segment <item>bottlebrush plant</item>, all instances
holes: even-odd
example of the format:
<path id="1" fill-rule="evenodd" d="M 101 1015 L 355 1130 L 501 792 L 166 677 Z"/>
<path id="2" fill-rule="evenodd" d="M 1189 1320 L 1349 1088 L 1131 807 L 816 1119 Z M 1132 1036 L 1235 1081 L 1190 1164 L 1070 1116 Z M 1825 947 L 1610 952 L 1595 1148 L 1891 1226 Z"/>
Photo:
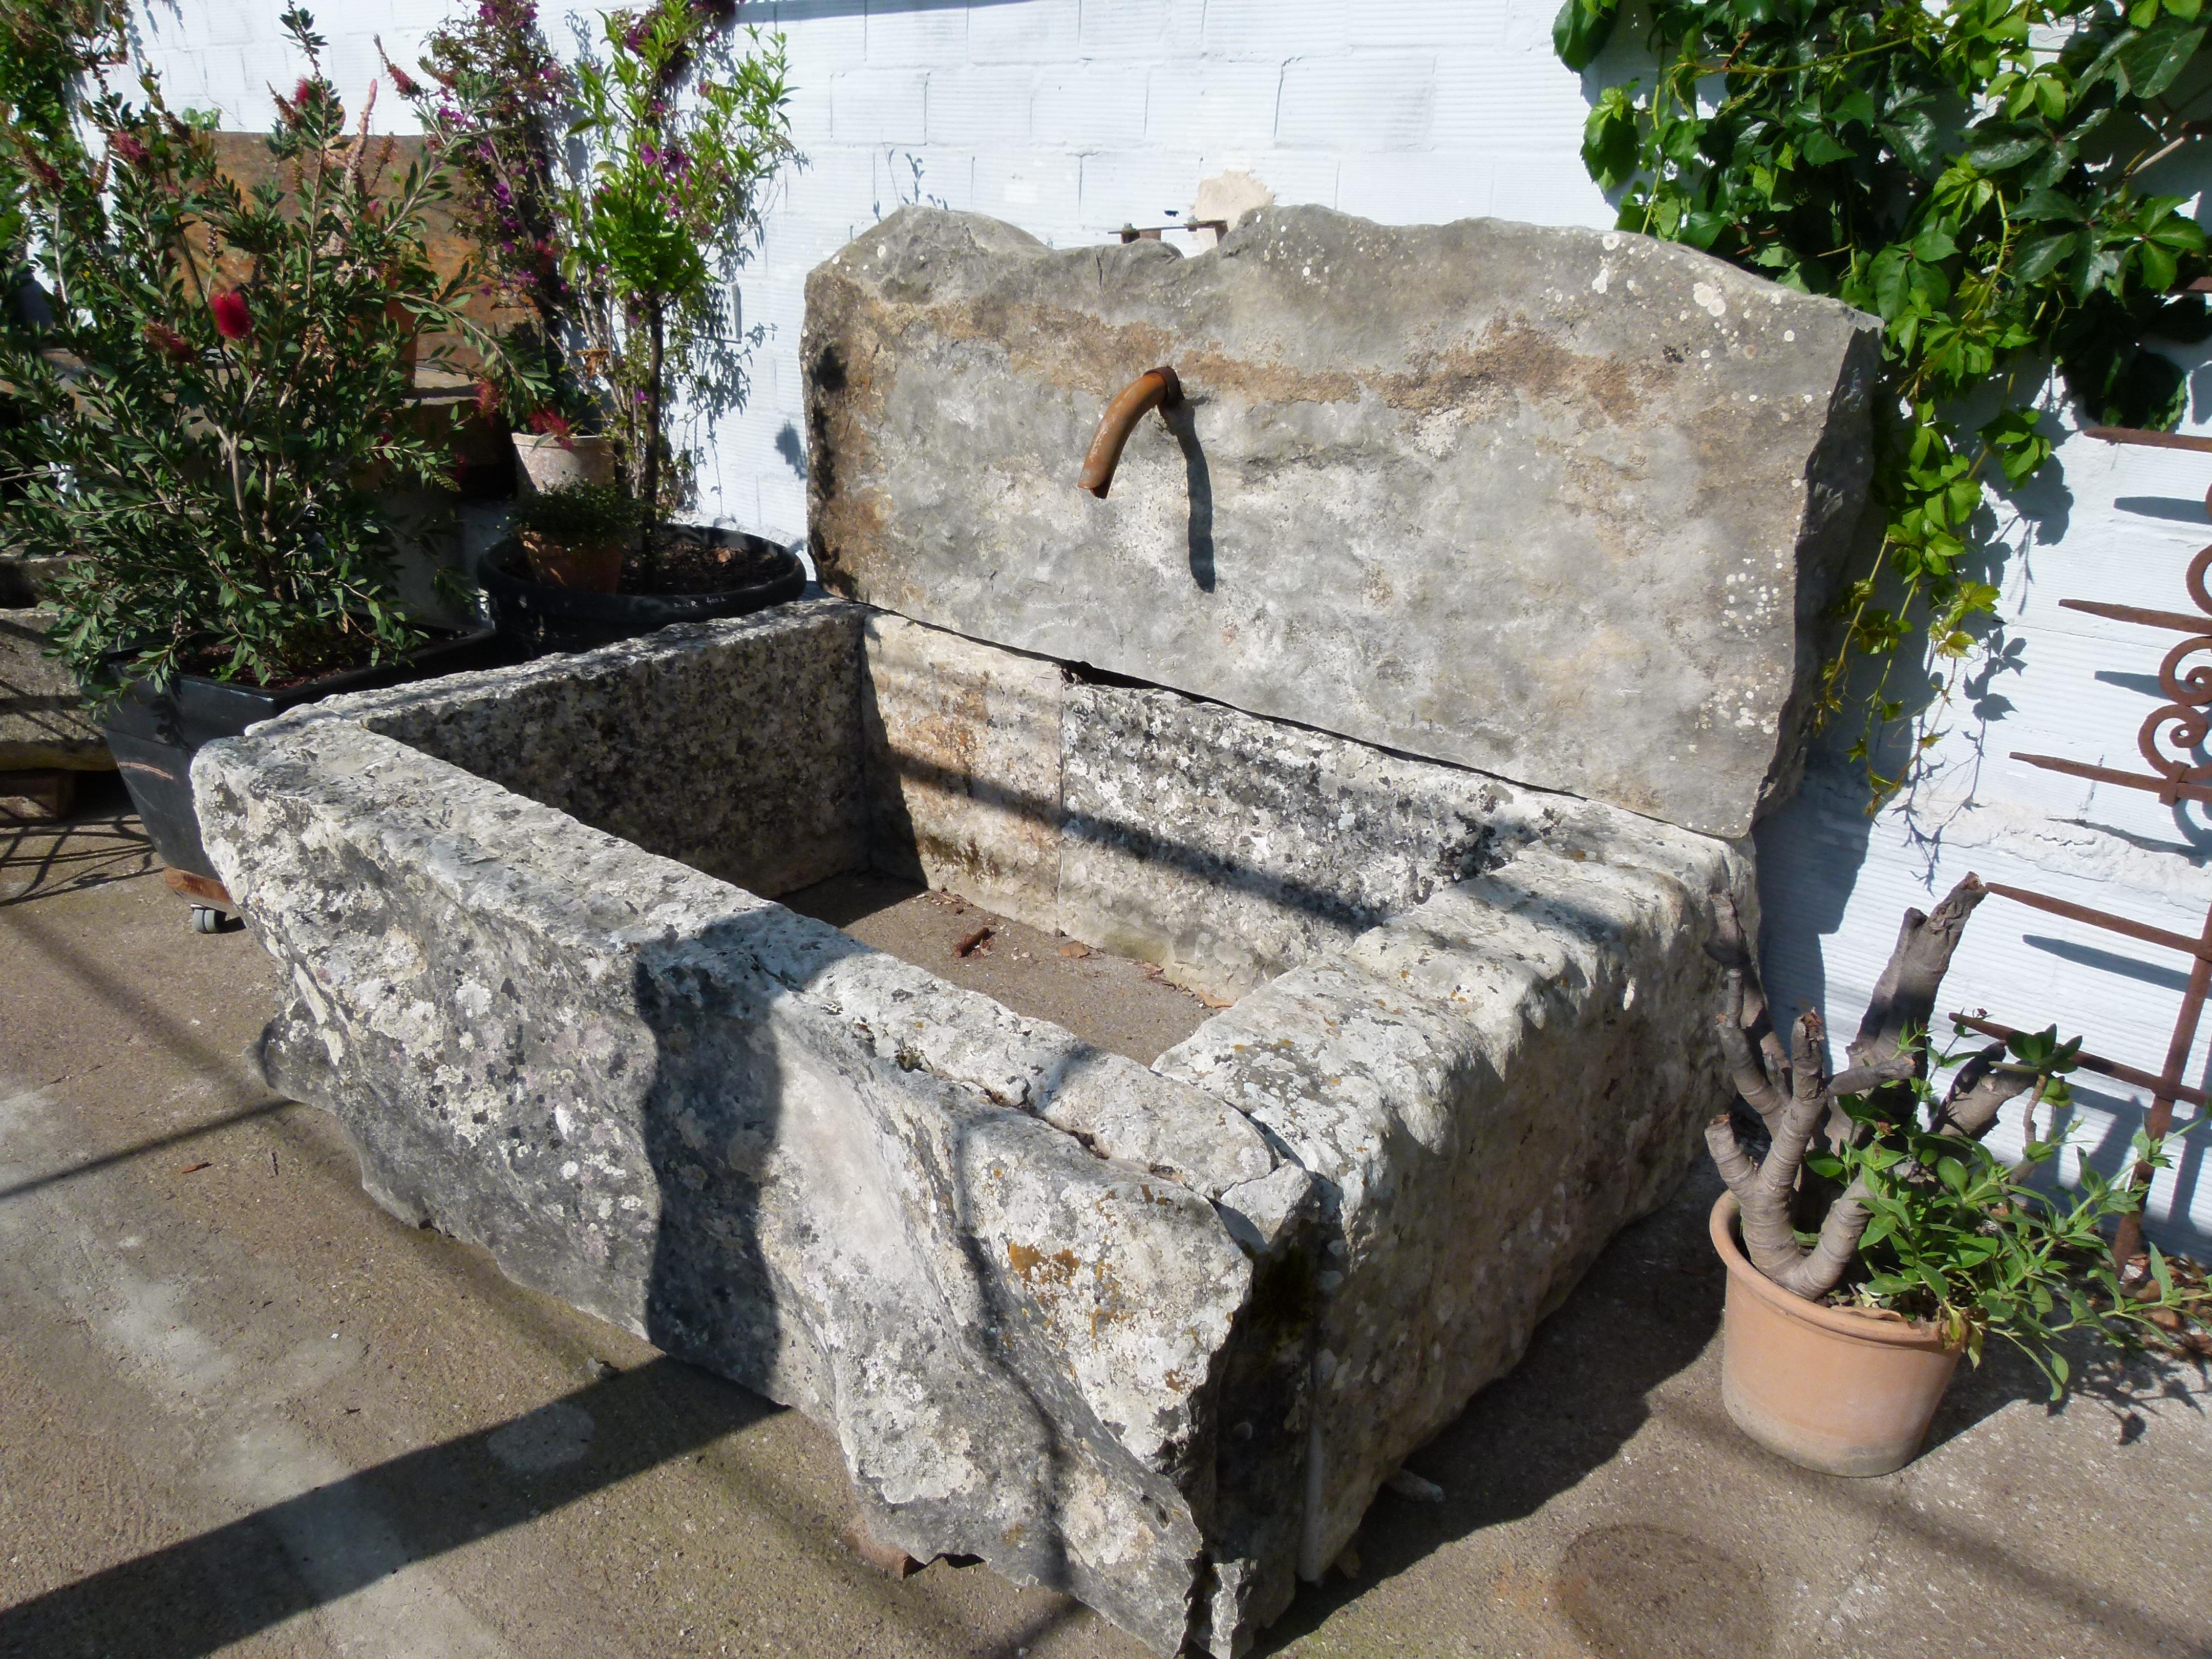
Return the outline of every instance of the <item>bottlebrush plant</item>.
<path id="1" fill-rule="evenodd" d="M 393 188 L 382 188 L 365 107 L 355 136 L 320 61 L 311 16 L 295 5 L 282 19 L 309 71 L 283 97 L 268 143 L 283 179 L 245 192 L 217 170 L 210 133 L 169 108 L 152 73 L 139 74 L 136 102 L 109 87 L 107 75 L 131 60 L 122 21 L 93 14 L 88 36 L 62 42 L 79 64 L 65 119 L 13 105 L 0 112 L 0 182 L 23 219 L 26 252 L 45 289 L 44 318 L 21 313 L 0 330 L 0 376 L 32 418 L 0 430 L 0 477 L 11 487 L 9 536 L 22 553 L 76 556 L 54 587 L 63 653 L 88 684 L 192 671 L 266 686 L 404 654 L 423 637 L 397 595 L 392 490 L 441 483 L 452 464 L 452 427 L 410 404 L 418 336 L 447 335 L 497 362 L 501 348 L 459 311 L 474 277 L 437 278 L 425 247 L 425 211 L 447 189 L 438 172 L 415 167 Z"/>

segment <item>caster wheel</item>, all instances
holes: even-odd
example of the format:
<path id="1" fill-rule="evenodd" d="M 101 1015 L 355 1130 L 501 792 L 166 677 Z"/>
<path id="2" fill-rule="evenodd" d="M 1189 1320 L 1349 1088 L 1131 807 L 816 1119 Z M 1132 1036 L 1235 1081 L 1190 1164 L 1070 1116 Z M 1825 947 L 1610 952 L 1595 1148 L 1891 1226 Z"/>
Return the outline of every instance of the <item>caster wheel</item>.
<path id="1" fill-rule="evenodd" d="M 212 907 L 196 905 L 191 908 L 191 927 L 196 933 L 211 934 L 222 932 L 226 920 L 224 912 Z"/>

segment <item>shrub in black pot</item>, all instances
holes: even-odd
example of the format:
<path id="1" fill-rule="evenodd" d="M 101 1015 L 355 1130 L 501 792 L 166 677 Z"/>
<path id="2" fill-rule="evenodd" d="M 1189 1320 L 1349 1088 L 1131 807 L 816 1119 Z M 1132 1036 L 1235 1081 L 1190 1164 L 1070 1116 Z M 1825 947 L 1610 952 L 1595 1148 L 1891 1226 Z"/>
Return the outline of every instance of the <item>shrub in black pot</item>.
<path id="1" fill-rule="evenodd" d="M 543 47 L 531 5 L 502 2 L 433 38 L 423 84 L 408 83 L 427 131 L 498 188 L 465 218 L 489 267 L 528 254 L 511 285 L 534 311 L 554 363 L 550 392 L 523 392 L 488 380 L 485 392 L 547 441 L 604 443 L 647 531 L 623 566 L 618 592 L 591 594 L 572 581 L 537 581 L 510 550 L 483 574 L 500 626 L 540 647 L 594 644 L 683 621 L 734 614 L 798 595 L 804 570 L 791 552 L 753 536 L 668 525 L 670 515 L 692 504 L 695 456 L 671 442 L 671 411 L 679 405 L 708 419 L 743 405 L 746 348 L 732 280 L 757 243 L 764 190 L 794 153 L 788 126 L 787 67 L 781 37 L 731 28 L 732 9 L 677 0 L 654 1 L 603 17 L 601 51 L 562 70 Z"/>
<path id="2" fill-rule="evenodd" d="M 168 109 L 150 72 L 129 100 L 108 83 L 131 58 L 130 40 L 106 8 L 58 9 L 35 47 L 51 57 L 67 95 L 46 108 L 14 100 L 0 152 L 0 184 L 52 293 L 49 316 L 0 329 L 0 374 L 33 418 L 0 431 L 0 471 L 20 494 L 9 504 L 10 537 L 23 553 L 74 556 L 53 588 L 59 648 L 106 709 L 111 738 L 161 856 L 176 870 L 207 878 L 185 769 L 198 742 L 327 692 L 467 665 L 471 653 L 420 624 L 398 599 L 397 497 L 445 483 L 453 460 L 451 417 L 426 416 L 412 398 L 415 368 L 451 366 L 417 342 L 442 336 L 498 362 L 501 348 L 460 312 L 473 276 L 438 279 L 425 246 L 425 210 L 446 189 L 434 168 L 387 180 L 365 109 L 355 132 L 319 64 L 311 18 L 295 6 L 283 19 L 310 71 L 279 105 L 269 145 L 283 179 L 246 192 L 218 170 L 210 131 Z"/>

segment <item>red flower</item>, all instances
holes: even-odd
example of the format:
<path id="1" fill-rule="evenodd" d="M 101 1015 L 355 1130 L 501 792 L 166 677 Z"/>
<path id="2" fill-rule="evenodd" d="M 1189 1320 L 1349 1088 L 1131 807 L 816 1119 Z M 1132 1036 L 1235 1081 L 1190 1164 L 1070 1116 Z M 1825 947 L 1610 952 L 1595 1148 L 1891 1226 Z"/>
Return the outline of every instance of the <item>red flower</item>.
<path id="1" fill-rule="evenodd" d="M 527 423 L 532 432 L 539 434 L 566 438 L 572 435 L 571 422 L 558 414 L 550 410 L 540 410 L 530 415 Z"/>
<path id="2" fill-rule="evenodd" d="M 489 418 L 497 412 L 500 402 L 499 392 L 495 386 L 488 380 L 480 379 L 476 382 L 475 404 L 479 414 Z"/>
<path id="3" fill-rule="evenodd" d="M 110 135 L 108 145 L 111 154 L 134 166 L 143 163 L 149 158 L 149 150 L 132 133 L 118 131 Z"/>
<path id="4" fill-rule="evenodd" d="M 396 89 L 401 96 L 412 100 L 420 95 L 422 90 L 421 85 L 397 66 L 386 62 L 386 67 Z"/>
<path id="5" fill-rule="evenodd" d="M 143 333 L 149 342 L 179 362 L 188 362 L 197 355 L 191 344 L 174 329 L 165 324 L 150 321 L 144 325 Z"/>
<path id="6" fill-rule="evenodd" d="M 234 341 L 243 339 L 252 330 L 252 316 L 243 291 L 233 289 L 216 295 L 209 303 L 216 331 L 223 338 Z"/>

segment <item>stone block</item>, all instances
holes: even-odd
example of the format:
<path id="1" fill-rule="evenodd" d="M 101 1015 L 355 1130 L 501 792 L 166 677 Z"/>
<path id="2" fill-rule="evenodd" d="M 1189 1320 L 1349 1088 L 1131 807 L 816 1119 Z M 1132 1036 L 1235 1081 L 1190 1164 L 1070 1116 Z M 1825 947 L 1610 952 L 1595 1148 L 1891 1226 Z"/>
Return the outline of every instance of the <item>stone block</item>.
<path id="1" fill-rule="evenodd" d="M 860 613 L 846 605 L 819 601 L 787 605 L 728 624 L 678 626 L 582 655 L 550 657 L 514 669 L 411 684 L 306 705 L 286 720 L 351 720 L 647 849 L 765 895 L 783 893 L 866 865 L 866 809 L 853 735 L 859 720 Z"/>
<path id="2" fill-rule="evenodd" d="M 883 612 L 867 618 L 863 714 L 869 794 L 873 806 L 872 854 L 875 867 L 963 894 L 989 908 L 1049 933 L 1059 926 L 1062 669 L 1057 663 L 1005 651 Z"/>
<path id="3" fill-rule="evenodd" d="M 1818 647 L 1815 632 L 1863 501 L 1877 325 L 1836 302 L 1785 291 L 1688 248 L 1630 235 L 1476 221 L 1388 228 L 1318 208 L 1267 209 L 1196 258 L 1151 242 L 1054 252 L 1009 225 L 911 209 L 869 230 L 810 276 L 806 328 L 811 548 L 827 582 L 856 599 L 981 638 L 1733 838 L 1794 784 Z M 1131 378 L 1161 362 L 1178 368 L 1189 406 L 1134 432 L 1108 501 L 1079 493 L 1073 481 L 1103 407 Z"/>
<path id="4" fill-rule="evenodd" d="M 274 1084 L 335 1112 L 358 1148 L 367 1189 L 397 1216 L 483 1245 L 506 1273 L 823 1421 L 838 1433 L 874 1537 L 917 1557 L 976 1553 L 1011 1577 L 1074 1593 L 1167 1654 L 1185 1640 L 1217 1485 L 1211 1398 L 1251 1288 L 1253 1266 L 1204 1196 L 1141 1165 L 1101 1155 L 1027 1108 L 1073 1091 L 1071 1074 L 1146 1073 L 771 904 L 340 718 L 210 744 L 193 767 L 204 835 L 217 868 L 295 988 L 262 1048 Z M 1220 1109 L 1194 1090 L 1152 1090 L 1168 1138 L 1197 1142 Z M 1179 1101 L 1203 1121 L 1175 1131 Z"/>
<path id="5" fill-rule="evenodd" d="M 69 669 L 58 660 L 46 654 L 54 619 L 52 612 L 33 606 L 0 610 L 0 772 L 48 770 L 113 770 L 115 763 Z"/>
<path id="6" fill-rule="evenodd" d="M 1322 1212 L 1308 1488 L 1297 1549 L 1298 1572 L 1316 1580 L 1352 1538 L 1375 1494 L 1401 1462 L 1519 1358 L 1535 1328 L 1618 1228 L 1657 1204 L 1689 1165 L 1703 1122 L 1729 1093 L 1715 1051 L 1684 1039 L 1707 1021 L 1719 994 L 1718 970 L 1702 953 L 1714 888 L 1749 889 L 1743 866 L 1721 845 L 1654 828 L 1655 846 L 1617 837 L 1604 855 L 1529 843 L 1491 872 L 1451 886 L 1328 958 L 1285 973 L 1161 1057 L 1157 1068 L 1238 1107 L 1318 1181 Z"/>
<path id="7" fill-rule="evenodd" d="M 1059 924 L 1064 932 L 1112 952 L 1159 963 L 1170 981 L 1230 1001 L 1299 963 L 1340 951 L 1366 931 L 1420 904 L 1440 889 L 1503 862 L 1528 844 L 1555 844 L 1583 859 L 1628 846 L 1647 860 L 1661 847 L 1710 845 L 1600 804 L 1517 789 L 1494 778 L 1266 720 L 1170 691 L 1078 682 L 1065 691 Z"/>
<path id="8" fill-rule="evenodd" d="M 1729 847 L 1606 805 L 1513 787 L 1161 691 L 1109 685 L 840 601 L 821 601 L 487 673 L 325 701 L 203 749 L 192 774 L 209 855 L 290 988 L 259 1048 L 271 1086 L 334 1112 L 359 1151 L 364 1187 L 394 1215 L 482 1245 L 506 1273 L 814 1417 L 837 1435 L 871 1538 L 921 1560 L 956 1553 L 1079 1596 L 1164 1655 L 1191 1646 L 1230 1659 L 1340 1549 L 1384 1477 L 1520 1352 L 1535 1323 L 1618 1226 L 1665 1189 L 1723 1091 L 1716 1060 L 1689 1042 L 1715 991 L 1708 894 L 1748 880 Z M 890 739 L 932 720 L 977 786 L 1091 768 L 1108 749 L 1126 828 L 1115 881 L 1170 868 L 1141 912 L 1156 930 L 1211 882 L 1235 894 L 1218 926 L 1255 931 L 1298 883 L 1352 892 L 1380 925 L 1344 915 L 1304 939 L 1304 957 L 1148 1068 L 859 944 L 700 866 L 792 876 L 799 855 L 865 861 L 869 788 L 908 799 Z M 988 841 L 1010 826 L 981 788 L 947 797 Z M 1212 848 L 1219 867 L 1130 853 L 1144 836 Z M 1094 834 L 1071 813 L 1061 866 Z M 1231 854 L 1274 883 L 1239 884 Z"/>
<path id="9" fill-rule="evenodd" d="M 1514 792 L 1476 774 L 1393 756 L 1322 732 L 1293 728 L 1164 690 L 1077 683 L 1066 690 L 1059 916 L 1064 932 L 1114 953 L 1158 963 L 1170 981 L 1230 1001 L 1323 949 L 1340 949 L 1361 933 L 1479 867 L 1490 810 Z"/>

